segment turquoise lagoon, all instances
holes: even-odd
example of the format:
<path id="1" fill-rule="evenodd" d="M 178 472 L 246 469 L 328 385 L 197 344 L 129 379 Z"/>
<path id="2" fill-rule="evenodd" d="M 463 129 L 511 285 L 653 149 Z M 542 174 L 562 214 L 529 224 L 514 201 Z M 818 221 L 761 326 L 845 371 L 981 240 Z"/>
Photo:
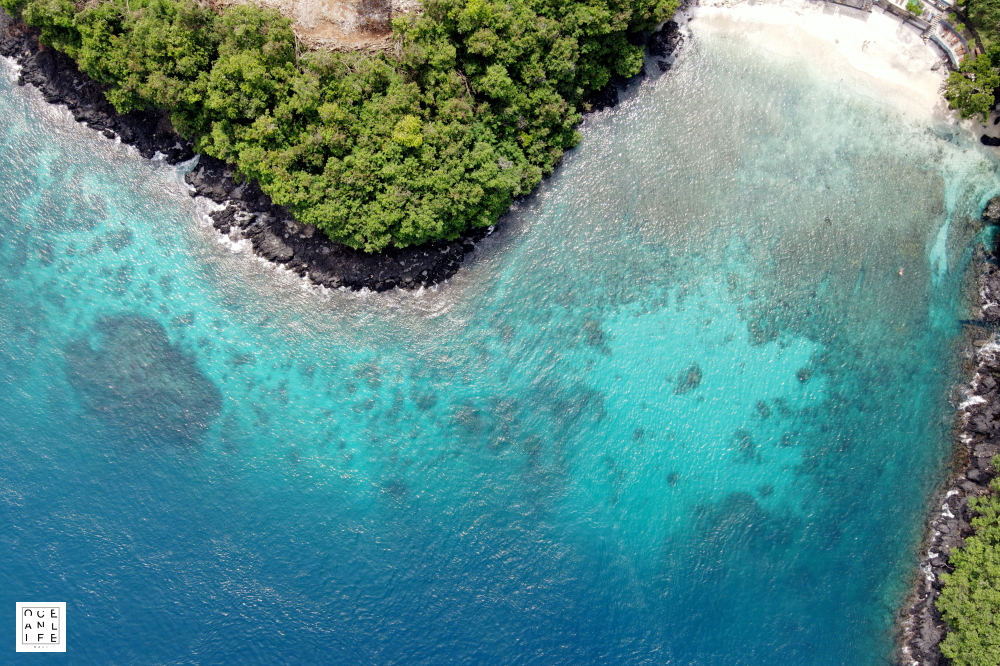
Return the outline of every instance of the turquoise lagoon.
<path id="1" fill-rule="evenodd" d="M 928 500 L 946 466 L 963 272 L 978 232 L 973 217 L 998 187 L 997 164 L 958 128 L 906 120 L 886 101 L 844 90 L 823 70 L 762 53 L 736 35 L 695 37 L 669 76 L 637 84 L 619 108 L 587 119 L 581 144 L 536 195 L 519 204 L 451 283 L 416 293 L 320 292 L 219 240 L 182 184 L 183 170 L 151 162 L 86 130 L 4 78 L 0 108 L 0 607 L 21 600 L 67 601 L 68 664 L 491 664 L 864 665 L 891 661 L 893 621 L 912 569 Z M 37 661 L 5 651 L 4 663 Z"/>

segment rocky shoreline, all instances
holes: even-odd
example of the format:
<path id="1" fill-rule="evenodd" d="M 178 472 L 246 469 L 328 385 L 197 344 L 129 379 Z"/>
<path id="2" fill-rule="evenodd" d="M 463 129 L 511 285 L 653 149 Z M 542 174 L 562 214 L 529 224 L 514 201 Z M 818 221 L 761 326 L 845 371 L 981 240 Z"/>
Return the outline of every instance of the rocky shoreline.
<path id="1" fill-rule="evenodd" d="M 958 548 L 973 531 L 970 524 L 969 498 L 987 493 L 989 483 L 997 474 L 990 460 L 1000 452 L 1000 344 L 995 331 L 1000 330 L 1000 258 L 996 244 L 991 248 L 977 247 L 969 270 L 975 289 L 972 318 L 965 321 L 968 346 L 966 359 L 971 380 L 961 388 L 961 398 L 956 410 L 954 472 L 948 483 L 936 495 L 919 563 L 919 573 L 910 596 L 902 611 L 900 636 L 902 663 L 906 666 L 943 666 L 950 662 L 941 653 L 939 645 L 945 636 L 946 626 L 935 604 L 943 584 L 940 575 L 954 570 L 947 561 L 954 548 Z M 983 221 L 990 226 L 1000 224 L 1000 196 L 990 202 L 983 214 Z"/>
<path id="2" fill-rule="evenodd" d="M 492 232 L 493 228 L 477 229 L 456 240 L 367 254 L 333 242 L 314 227 L 298 223 L 286 208 L 273 204 L 254 182 L 237 183 L 232 165 L 201 155 L 195 168 L 184 177 L 194 196 L 206 197 L 220 206 L 210 214 L 216 229 L 233 240 L 248 239 L 257 255 L 294 272 L 322 287 L 378 291 L 434 285 L 453 276 L 477 242 Z M 21 66 L 18 85 L 31 84 L 38 88 L 47 103 L 65 104 L 75 119 L 111 139 L 135 146 L 143 157 L 152 158 L 159 154 L 171 165 L 195 158 L 192 144 L 174 132 L 165 114 L 156 110 L 118 114 L 103 96 L 102 86 L 81 73 L 70 57 L 39 44 L 36 32 L 0 9 L 0 55 L 14 59 Z M 670 21 L 650 37 L 641 36 L 660 71 L 668 71 L 673 62 L 673 54 L 683 41 L 677 23 Z M 613 81 L 591 99 L 592 109 L 598 110 L 618 104 L 619 88 L 627 81 Z"/>
<path id="3" fill-rule="evenodd" d="M 900 651 L 905 666 L 945 666 L 948 662 L 938 649 L 947 628 L 934 604 L 942 587 L 941 575 L 952 571 L 947 558 L 972 532 L 967 500 L 985 493 L 997 472 L 990 460 L 1000 453 L 1000 343 L 995 332 L 1000 331 L 1000 248 L 977 248 L 970 270 L 977 289 L 971 320 L 967 319 L 969 382 L 961 388 L 962 397 L 956 412 L 956 442 L 953 478 L 936 495 L 912 592 L 900 614 Z M 234 240 L 249 239 L 255 254 L 323 287 L 383 291 L 398 287 L 408 289 L 437 284 L 454 276 L 477 242 L 492 232 L 493 228 L 475 230 L 459 239 L 369 254 L 332 242 L 314 227 L 297 222 L 285 208 L 274 204 L 255 182 L 237 182 L 232 165 L 203 155 L 185 178 L 193 197 L 202 196 L 218 205 L 209 215 L 216 230 Z M 47 103 L 65 105 L 76 120 L 106 137 L 135 147 L 147 160 L 158 156 L 171 165 L 194 159 L 193 144 L 174 132 L 164 112 L 143 111 L 120 114 L 105 99 L 102 86 L 83 75 L 69 56 L 40 45 L 35 31 L 0 9 L 0 55 L 14 59 L 20 67 L 18 85 L 33 84 Z M 670 70 L 684 38 L 676 22 L 670 20 L 658 31 L 632 43 L 645 45 L 654 65 L 663 73 Z M 626 79 L 616 79 L 589 99 L 593 112 L 617 105 Z M 1000 225 L 1000 200 L 997 196 L 983 212 L 984 223 Z M 1000 139 L 980 137 L 985 145 L 1000 145 Z"/>

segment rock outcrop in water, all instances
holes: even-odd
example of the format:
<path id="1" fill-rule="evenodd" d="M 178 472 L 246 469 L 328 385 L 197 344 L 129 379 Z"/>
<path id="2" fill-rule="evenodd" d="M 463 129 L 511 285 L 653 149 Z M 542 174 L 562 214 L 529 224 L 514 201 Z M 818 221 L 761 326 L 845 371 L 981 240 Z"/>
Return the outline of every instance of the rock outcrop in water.
<path id="1" fill-rule="evenodd" d="M 195 442 L 220 412 L 222 398 L 219 389 L 199 370 L 193 357 L 186 354 L 177 346 L 171 344 L 163 327 L 155 320 L 135 315 L 125 315 L 102 319 L 93 328 L 99 343 L 95 349 L 88 336 L 70 343 L 65 350 L 66 375 L 86 409 L 130 439 L 186 444 Z"/>
<path id="2" fill-rule="evenodd" d="M 331 241 L 314 227 L 300 224 L 285 208 L 273 204 L 254 182 L 239 183 L 234 179 L 232 167 L 216 159 L 202 156 L 198 164 L 184 179 L 193 188 L 192 196 L 203 196 L 221 205 L 221 209 L 210 213 L 215 229 L 234 239 L 246 238 L 251 241 L 254 253 L 276 264 L 283 265 L 316 284 L 332 288 L 368 289 L 380 292 L 395 287 L 411 288 L 438 283 L 454 275 L 465 257 L 474 249 L 474 243 L 488 234 L 493 228 L 476 230 L 455 241 L 443 241 L 401 249 L 392 249 L 376 254 L 366 254 Z"/>
<path id="3" fill-rule="evenodd" d="M 971 380 L 963 389 L 963 399 L 956 412 L 956 475 L 937 497 L 920 562 L 920 575 L 910 599 L 904 608 L 902 620 L 901 650 L 905 666 L 943 666 L 949 662 L 941 654 L 939 646 L 945 635 L 946 626 L 935 604 L 942 586 L 941 574 L 953 571 L 947 559 L 973 531 L 970 524 L 971 516 L 967 506 L 970 498 L 987 492 L 989 483 L 997 473 L 990 460 L 1000 452 L 1000 346 L 995 331 L 1000 330 L 1000 268 L 996 247 L 977 249 L 971 266 L 977 286 L 976 318 L 966 322 L 971 344 L 971 361 L 974 368 Z M 989 202 L 982 219 L 989 224 L 1000 222 L 1000 196 Z"/>
<path id="4" fill-rule="evenodd" d="M 248 238 L 256 254 L 325 287 L 384 291 L 395 287 L 410 288 L 436 284 L 453 276 L 476 242 L 491 232 L 492 228 L 475 230 L 454 241 L 443 241 L 370 255 L 333 242 L 315 228 L 299 224 L 285 208 L 273 204 L 254 182 L 238 183 L 233 179 L 233 166 L 202 155 L 196 168 L 185 177 L 193 196 L 204 196 L 224 207 L 210 214 L 215 228 L 235 239 Z M 0 55 L 15 59 L 21 67 L 18 84 L 30 83 L 38 88 L 47 102 L 66 105 L 76 119 L 108 137 L 135 146 L 144 157 L 151 158 L 158 152 L 172 165 L 195 157 L 191 143 L 174 132 L 164 112 L 148 111 L 120 114 L 105 100 L 101 86 L 81 73 L 71 58 L 39 44 L 36 32 L 0 9 Z M 661 71 L 682 41 L 677 24 L 671 21 L 647 40 L 652 53 L 659 58 Z M 592 100 L 594 110 L 617 104 L 620 81 L 613 81 Z M 647 37 L 639 35 L 640 45 Z"/>
<path id="5" fill-rule="evenodd" d="M 683 36 L 679 29 L 679 25 L 674 21 L 668 21 L 659 31 L 650 36 L 648 46 L 649 53 L 656 58 L 657 65 L 661 72 L 666 72 L 672 67 L 674 60 L 673 55 L 683 42 Z"/>
<path id="6" fill-rule="evenodd" d="M 996 225 L 1000 224 L 1000 197 L 995 197 L 989 201 L 982 214 L 982 220 L 987 224 L 992 225 Z"/>
<path id="7" fill-rule="evenodd" d="M 677 22 L 672 20 L 666 22 L 659 30 L 646 37 L 642 35 L 634 35 L 633 43 L 638 46 L 645 45 L 649 54 L 661 73 L 665 73 L 671 69 L 675 60 L 674 54 L 683 45 L 683 35 Z M 591 94 L 587 101 L 591 111 L 598 111 L 616 106 L 620 100 L 620 89 L 628 85 L 629 81 L 619 76 L 614 76 L 610 82 L 601 89 Z M 638 76 L 640 78 L 646 74 L 643 70 Z"/>

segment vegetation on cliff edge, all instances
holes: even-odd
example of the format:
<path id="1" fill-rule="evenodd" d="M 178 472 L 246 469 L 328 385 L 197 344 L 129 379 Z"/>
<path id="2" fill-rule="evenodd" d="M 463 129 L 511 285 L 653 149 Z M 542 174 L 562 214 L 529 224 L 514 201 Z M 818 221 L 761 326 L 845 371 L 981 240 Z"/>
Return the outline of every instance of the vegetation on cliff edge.
<path id="1" fill-rule="evenodd" d="M 1000 479 L 995 479 L 991 485 L 992 492 L 985 496 L 971 499 L 968 506 L 977 515 L 970 521 L 976 533 L 965 540 L 964 546 L 950 556 L 949 562 L 954 568 L 953 574 L 943 574 L 944 587 L 936 603 L 950 629 L 941 645 L 942 652 L 956 666 L 998 666 L 1000 662 Z M 1000 463 L 999 456 L 993 460 L 994 467 Z"/>
<path id="2" fill-rule="evenodd" d="M 427 0 L 422 16 L 403 16 L 393 22 L 395 54 L 300 52 L 288 20 L 272 10 L 250 5 L 233 6 L 216 13 L 190 0 L 107 0 L 80 4 L 65 0 L 0 0 L 3 6 L 40 30 L 40 41 L 72 56 L 86 75 L 107 86 L 106 97 L 119 110 L 166 108 L 176 129 L 195 142 L 196 150 L 235 164 L 243 176 L 256 179 L 274 202 L 287 206 L 301 222 L 314 224 L 334 240 L 370 252 L 456 237 L 468 229 L 493 224 L 516 196 L 531 191 L 579 139 L 576 129 L 588 95 L 606 85 L 613 75 L 631 76 L 640 70 L 644 51 L 628 41 L 628 35 L 651 29 L 676 11 L 677 0 Z"/>
<path id="3" fill-rule="evenodd" d="M 992 108 L 996 102 L 994 92 L 1000 85 L 1000 0 L 970 0 L 966 3 L 965 16 L 981 42 L 984 52 L 975 58 L 967 57 L 957 72 L 951 72 L 947 81 L 945 96 L 952 108 L 958 111 L 961 117 L 966 118 L 977 117 L 981 122 L 985 123 Z M 960 24 L 956 24 L 957 29 L 965 28 Z M 954 17 L 948 17 L 954 22 Z"/>

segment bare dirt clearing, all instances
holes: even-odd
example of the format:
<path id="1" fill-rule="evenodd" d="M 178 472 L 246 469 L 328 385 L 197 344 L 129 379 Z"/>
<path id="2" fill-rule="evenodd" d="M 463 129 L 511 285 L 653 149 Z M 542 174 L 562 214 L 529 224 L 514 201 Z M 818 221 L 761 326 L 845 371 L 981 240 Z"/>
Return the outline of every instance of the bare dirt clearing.
<path id="1" fill-rule="evenodd" d="M 293 21 L 293 30 L 306 47 L 341 51 L 352 50 L 381 50 L 389 47 L 389 23 L 392 17 L 405 13 L 413 13 L 420 10 L 420 0 L 209 0 L 212 7 L 222 7 L 254 1 L 258 4 L 276 9 Z"/>

